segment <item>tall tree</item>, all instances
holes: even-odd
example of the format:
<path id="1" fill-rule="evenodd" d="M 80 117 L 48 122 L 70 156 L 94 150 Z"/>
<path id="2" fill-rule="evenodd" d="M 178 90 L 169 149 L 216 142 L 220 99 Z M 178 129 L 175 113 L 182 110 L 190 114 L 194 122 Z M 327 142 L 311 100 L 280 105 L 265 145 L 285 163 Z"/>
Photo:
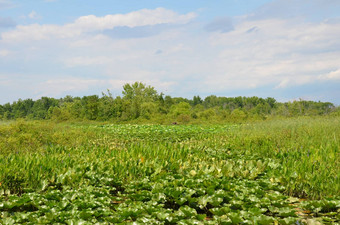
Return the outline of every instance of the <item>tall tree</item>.
<path id="1" fill-rule="evenodd" d="M 40 99 L 35 101 L 33 106 L 32 109 L 33 114 L 33 118 L 38 119 L 46 119 L 47 117 L 49 108 L 53 106 L 57 106 L 59 105 L 59 101 L 56 99 L 47 97 L 43 97 Z"/>
<path id="2" fill-rule="evenodd" d="M 193 99 L 193 105 L 195 106 L 199 104 L 202 104 L 203 102 L 203 100 L 199 97 L 201 96 L 194 96 Z"/>
<path id="3" fill-rule="evenodd" d="M 97 95 L 93 95 L 91 96 L 84 96 L 82 99 L 82 104 L 84 108 L 84 110 L 85 118 L 91 120 L 96 120 L 98 115 L 98 112 L 99 98 Z"/>
<path id="4" fill-rule="evenodd" d="M 133 119 L 134 119 L 138 118 L 141 114 L 141 105 L 146 102 L 152 102 L 156 101 L 160 97 L 157 95 L 157 91 L 153 88 L 155 87 L 147 86 L 140 82 L 136 82 L 132 84 L 133 85 L 126 83 L 123 87 L 123 92 L 122 90 L 123 98 L 124 100 L 128 101 L 130 106 L 129 111 L 130 115 L 126 115 L 129 117 Z"/>

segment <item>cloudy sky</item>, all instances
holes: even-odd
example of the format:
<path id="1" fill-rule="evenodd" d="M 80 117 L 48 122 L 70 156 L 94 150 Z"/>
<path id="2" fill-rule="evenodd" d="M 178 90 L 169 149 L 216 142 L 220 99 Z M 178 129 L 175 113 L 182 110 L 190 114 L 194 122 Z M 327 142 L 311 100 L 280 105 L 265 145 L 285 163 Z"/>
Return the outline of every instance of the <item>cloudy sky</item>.
<path id="1" fill-rule="evenodd" d="M 219 96 L 250 96 L 273 97 L 281 101 L 299 99 L 327 101 L 340 105 L 340 0 L 332 0 L 162 0 L 30 0 L 26 1 L 12 0 L 0 0 L 0 104 L 28 98 L 36 99 L 45 96 L 59 98 L 67 95 L 80 96 L 98 94 L 110 89 L 114 96 L 121 95 L 123 84 L 139 81 L 155 87 L 159 91 L 167 95 L 191 98 L 196 95 L 203 97 L 213 94 Z"/>

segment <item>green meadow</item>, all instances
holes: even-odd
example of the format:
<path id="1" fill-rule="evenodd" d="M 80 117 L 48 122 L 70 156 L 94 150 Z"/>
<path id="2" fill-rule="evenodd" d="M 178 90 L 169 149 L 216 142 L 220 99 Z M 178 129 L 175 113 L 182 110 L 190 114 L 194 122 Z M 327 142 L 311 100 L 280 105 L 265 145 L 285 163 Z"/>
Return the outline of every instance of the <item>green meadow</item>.
<path id="1" fill-rule="evenodd" d="M 279 118 L 263 121 L 235 124 L 205 125 L 146 125 L 112 124 L 108 122 L 73 122 L 31 121 L 19 120 L 0 124 L 0 224 L 340 224 L 340 118 L 336 116 L 317 116 L 313 117 Z"/>

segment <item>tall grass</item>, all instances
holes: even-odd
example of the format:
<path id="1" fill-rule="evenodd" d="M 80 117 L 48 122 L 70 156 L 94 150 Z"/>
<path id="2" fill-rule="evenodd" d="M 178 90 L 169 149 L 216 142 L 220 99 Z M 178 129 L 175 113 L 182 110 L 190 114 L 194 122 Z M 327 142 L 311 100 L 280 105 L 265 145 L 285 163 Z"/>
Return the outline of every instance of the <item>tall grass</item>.
<path id="1" fill-rule="evenodd" d="M 244 151 L 245 154 L 256 154 L 260 156 L 276 159 L 281 165 L 279 169 L 270 171 L 270 175 L 279 179 L 286 186 L 287 194 L 303 197 L 321 198 L 328 196 L 339 196 L 340 190 L 340 154 L 339 150 L 340 142 L 340 122 L 339 117 L 316 117 L 312 118 L 297 118 L 267 121 L 248 125 L 241 126 L 240 130 L 233 133 L 234 137 L 229 142 L 237 149 Z"/>
<path id="2" fill-rule="evenodd" d="M 339 117 L 317 117 L 274 120 L 236 126 L 216 126 L 212 125 L 206 126 L 193 125 L 189 126 L 130 125 L 58 124 L 50 122 L 29 122 L 21 121 L 13 123 L 0 125 L 0 189 L 9 190 L 13 193 L 22 193 L 35 190 L 41 190 L 47 185 L 53 185 L 62 184 L 68 186 L 76 186 L 92 182 L 86 178 L 91 175 L 101 179 L 114 179 L 123 183 L 149 175 L 160 173 L 208 169 L 212 167 L 226 176 L 237 176 L 250 177 L 254 179 L 261 174 L 285 186 L 285 192 L 289 195 L 300 197 L 317 199 L 327 197 L 339 196 L 340 190 L 340 167 L 339 158 L 340 134 Z M 258 168 L 252 171 L 252 166 Z"/>

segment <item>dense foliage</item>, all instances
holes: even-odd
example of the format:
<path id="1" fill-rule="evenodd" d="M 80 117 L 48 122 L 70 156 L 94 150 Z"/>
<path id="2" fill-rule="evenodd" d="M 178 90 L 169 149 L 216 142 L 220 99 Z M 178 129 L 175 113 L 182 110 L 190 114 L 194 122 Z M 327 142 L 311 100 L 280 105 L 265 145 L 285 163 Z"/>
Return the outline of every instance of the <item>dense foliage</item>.
<path id="1" fill-rule="evenodd" d="M 52 121 L 29 121 L 3 122 L 0 126 L 0 224 L 180 224 L 340 224 L 340 204 L 340 134 L 339 117 L 324 117 L 286 118 L 239 125 L 120 125 L 105 123 L 56 123 Z"/>
<path id="2" fill-rule="evenodd" d="M 123 88 L 122 96 L 113 97 L 109 91 L 100 97 L 96 95 L 80 97 L 73 97 L 69 96 L 59 99 L 44 97 L 35 101 L 31 99 L 19 100 L 12 103 L 8 103 L 0 106 L 0 119 L 6 119 L 8 120 L 21 118 L 36 119 L 51 119 L 59 121 L 74 120 L 87 120 L 110 121 L 122 122 L 127 121 L 150 121 L 163 124 L 172 122 L 185 123 L 198 123 L 203 121 L 218 122 L 237 122 L 247 120 L 260 120 L 269 117 L 277 116 L 290 117 L 295 116 L 340 114 L 340 107 L 336 108 L 332 103 L 308 101 L 303 100 L 283 103 L 277 102 L 274 98 L 244 97 L 219 97 L 212 95 L 202 99 L 198 96 L 194 96 L 193 99 L 180 98 L 176 98 L 157 93 L 155 89 L 142 83 L 137 82 L 133 84 L 125 84 Z"/>

